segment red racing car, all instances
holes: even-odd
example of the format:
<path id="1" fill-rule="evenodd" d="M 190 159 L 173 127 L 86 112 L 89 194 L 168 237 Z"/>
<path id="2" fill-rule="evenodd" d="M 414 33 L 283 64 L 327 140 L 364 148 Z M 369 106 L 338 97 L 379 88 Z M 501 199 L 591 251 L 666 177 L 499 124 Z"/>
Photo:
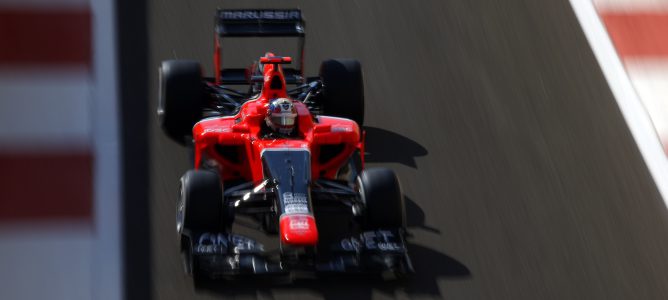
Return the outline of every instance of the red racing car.
<path id="1" fill-rule="evenodd" d="M 360 63 L 354 60 L 333 59 L 322 62 L 319 77 L 305 78 L 303 72 L 304 23 L 300 10 L 217 10 L 216 21 L 215 77 L 204 79 L 199 63 L 179 60 L 164 61 L 160 68 L 160 90 L 158 113 L 161 127 L 171 139 L 191 149 L 195 168 L 181 177 L 177 207 L 176 225 L 185 269 L 196 281 L 245 274 L 292 274 L 296 271 L 308 271 L 315 274 L 337 272 L 376 273 L 391 278 L 401 277 L 413 271 L 405 244 L 406 226 L 404 204 L 399 182 L 393 171 L 384 168 L 364 169 L 364 133 L 361 129 L 364 113 L 363 79 Z M 299 39 L 300 68 L 287 68 L 293 59 L 267 53 L 247 69 L 221 69 L 221 47 L 223 37 L 250 37 L 295 37 Z M 250 237 L 234 233 L 240 218 L 251 221 L 262 232 L 276 240 L 275 251 Z M 246 91 L 231 89 L 235 85 L 246 86 Z"/>

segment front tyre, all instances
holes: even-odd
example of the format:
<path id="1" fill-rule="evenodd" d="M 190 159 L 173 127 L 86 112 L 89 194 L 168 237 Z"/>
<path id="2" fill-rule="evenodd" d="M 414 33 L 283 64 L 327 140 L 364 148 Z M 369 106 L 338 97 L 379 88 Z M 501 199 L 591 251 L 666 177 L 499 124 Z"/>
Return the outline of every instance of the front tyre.
<path id="1" fill-rule="evenodd" d="M 179 201 L 177 205 L 177 230 L 180 235 L 185 230 L 199 232 L 215 232 L 223 229 L 225 223 L 223 219 L 223 188 L 218 174 L 214 172 L 202 170 L 190 170 L 181 177 L 180 186 Z"/>
<path id="2" fill-rule="evenodd" d="M 369 230 L 373 230 L 381 228 L 406 228 L 406 218 L 404 200 L 399 181 L 393 170 L 385 168 L 372 168 L 363 170 L 357 178 L 357 183 L 360 196 L 365 205 L 366 218 L 365 223 L 365 228 Z"/>
<path id="3" fill-rule="evenodd" d="M 193 241 L 191 239 L 196 238 L 196 234 L 207 232 L 218 232 L 226 229 L 226 224 L 223 211 L 223 188 L 218 174 L 214 172 L 202 170 L 190 170 L 181 177 L 176 213 L 176 226 L 180 241 L 180 249 L 184 271 L 187 275 L 191 275 L 196 285 L 205 279 L 200 269 L 198 263 L 197 258 L 193 256 Z"/>

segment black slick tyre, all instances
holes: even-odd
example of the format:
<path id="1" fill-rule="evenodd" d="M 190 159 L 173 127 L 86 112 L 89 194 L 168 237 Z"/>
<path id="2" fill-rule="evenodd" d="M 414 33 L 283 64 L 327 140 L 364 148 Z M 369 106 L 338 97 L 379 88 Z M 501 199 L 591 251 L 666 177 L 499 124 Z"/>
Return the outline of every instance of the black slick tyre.
<path id="1" fill-rule="evenodd" d="M 329 59 L 321 63 L 320 70 L 320 76 L 324 85 L 322 100 L 323 114 L 326 115 L 346 118 L 354 120 L 361 127 L 364 121 L 364 99 L 363 76 L 361 65 L 357 60 L 345 59 Z"/>
<path id="2" fill-rule="evenodd" d="M 202 170 L 190 170 L 183 175 L 180 182 L 180 189 L 179 202 L 177 205 L 177 230 L 180 235 L 185 229 L 192 232 L 215 232 L 220 231 L 223 227 L 224 222 L 223 217 L 223 188 L 218 174 L 214 172 Z"/>
<path id="3" fill-rule="evenodd" d="M 391 169 L 383 168 L 372 168 L 363 170 L 357 179 L 357 183 L 360 195 L 365 205 L 365 228 L 371 230 L 383 228 L 387 229 L 398 228 L 406 228 L 406 222 L 404 200 L 399 181 L 395 174 Z"/>
<path id="4" fill-rule="evenodd" d="M 167 61 L 163 61 L 159 69 L 159 97 L 157 113 L 160 125 L 166 135 L 181 145 L 185 145 L 188 137 L 192 135 L 192 127 L 201 118 L 204 99 L 204 85 L 202 77 L 202 70 L 200 64 L 194 61 L 182 60 L 171 60 Z"/>
<path id="5" fill-rule="evenodd" d="M 181 245 L 181 253 L 184 270 L 187 275 L 191 275 L 196 286 L 205 281 L 207 278 L 200 268 L 198 258 L 193 255 L 193 251 L 191 239 L 196 237 L 192 234 L 207 232 L 218 232 L 225 227 L 225 223 L 223 211 L 223 188 L 218 174 L 214 172 L 203 170 L 190 170 L 183 175 L 180 181 L 179 196 L 176 215 L 177 232 L 180 237 Z"/>

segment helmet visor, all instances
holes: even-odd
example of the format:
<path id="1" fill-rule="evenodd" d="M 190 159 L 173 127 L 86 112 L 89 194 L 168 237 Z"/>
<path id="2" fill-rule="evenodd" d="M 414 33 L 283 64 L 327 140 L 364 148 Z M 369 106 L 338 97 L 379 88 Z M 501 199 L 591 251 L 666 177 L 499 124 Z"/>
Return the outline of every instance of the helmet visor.
<path id="1" fill-rule="evenodd" d="M 273 124 L 280 126 L 293 126 L 295 122 L 295 115 L 275 115 L 270 117 Z"/>

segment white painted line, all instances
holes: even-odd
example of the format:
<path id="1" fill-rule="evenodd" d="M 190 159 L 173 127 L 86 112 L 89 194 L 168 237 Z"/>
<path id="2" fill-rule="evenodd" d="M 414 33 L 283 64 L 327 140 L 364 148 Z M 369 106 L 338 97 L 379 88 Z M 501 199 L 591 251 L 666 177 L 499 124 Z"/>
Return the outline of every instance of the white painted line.
<path id="1" fill-rule="evenodd" d="M 94 80 L 93 98 L 91 114 L 93 118 L 93 135 L 95 160 L 94 179 L 94 211 L 95 242 L 93 246 L 93 276 L 92 281 L 93 287 L 92 299 L 108 300 L 122 300 L 124 295 L 123 274 L 123 250 L 121 203 L 121 144 L 119 123 L 120 113 L 117 86 L 116 20 L 115 1 L 103 0 L 91 0 L 90 4 L 93 17 L 93 76 Z"/>
<path id="2" fill-rule="evenodd" d="M 591 0 L 569 0 L 572 6 L 607 81 L 634 138 L 641 154 L 651 174 L 664 201 L 668 206 L 668 159 L 664 153 L 649 116 L 638 97 L 629 79 L 600 18 Z"/>
<path id="3" fill-rule="evenodd" d="M 668 117 L 668 58 L 655 59 L 642 59 L 626 60 L 625 63 L 629 76 L 638 94 L 650 116 L 665 149 L 668 144 Z"/>

